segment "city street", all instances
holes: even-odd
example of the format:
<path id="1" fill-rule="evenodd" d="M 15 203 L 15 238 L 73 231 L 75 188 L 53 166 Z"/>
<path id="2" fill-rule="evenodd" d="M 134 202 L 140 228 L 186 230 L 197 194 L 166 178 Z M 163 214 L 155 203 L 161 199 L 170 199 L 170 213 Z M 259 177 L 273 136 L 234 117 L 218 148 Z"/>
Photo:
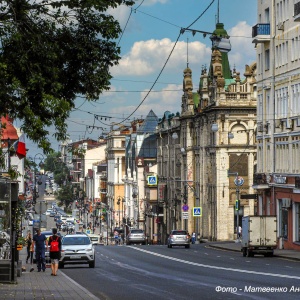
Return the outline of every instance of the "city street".
<path id="1" fill-rule="evenodd" d="M 211 299 L 239 299 L 243 298 L 256 299 L 298 299 L 300 291 L 300 263 L 277 258 L 266 258 L 262 256 L 256 256 L 252 258 L 243 258 L 242 253 L 218 250 L 207 247 L 208 244 L 191 245 L 189 250 L 181 247 L 169 249 L 165 246 L 96 246 L 96 269 L 90 269 L 85 266 L 67 266 L 61 271 L 88 290 L 100 299 Z"/>

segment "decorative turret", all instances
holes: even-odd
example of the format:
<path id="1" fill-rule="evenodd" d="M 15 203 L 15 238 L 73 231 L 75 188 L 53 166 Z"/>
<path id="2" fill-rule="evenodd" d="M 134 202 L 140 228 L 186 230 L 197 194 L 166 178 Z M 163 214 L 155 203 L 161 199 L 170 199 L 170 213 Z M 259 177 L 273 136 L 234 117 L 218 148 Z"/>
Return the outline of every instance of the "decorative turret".
<path id="1" fill-rule="evenodd" d="M 182 114 L 192 114 L 193 112 L 194 105 L 193 96 L 193 92 L 192 75 L 192 71 L 188 66 L 183 72 L 184 79 L 183 80 L 183 91 L 184 93 L 182 97 Z"/>
<path id="2" fill-rule="evenodd" d="M 213 33 L 210 38 L 212 42 L 212 51 L 214 56 L 215 49 L 216 51 L 217 49 L 221 56 L 222 68 L 222 74 L 225 80 L 226 79 L 231 79 L 232 77 L 230 69 L 228 57 L 228 53 L 231 49 L 230 40 L 229 41 L 229 36 L 224 28 L 224 24 L 222 23 L 218 23 L 217 22 L 215 31 Z M 214 76 L 214 71 L 210 76 L 210 77 Z M 218 59 L 220 60 L 219 56 Z"/>

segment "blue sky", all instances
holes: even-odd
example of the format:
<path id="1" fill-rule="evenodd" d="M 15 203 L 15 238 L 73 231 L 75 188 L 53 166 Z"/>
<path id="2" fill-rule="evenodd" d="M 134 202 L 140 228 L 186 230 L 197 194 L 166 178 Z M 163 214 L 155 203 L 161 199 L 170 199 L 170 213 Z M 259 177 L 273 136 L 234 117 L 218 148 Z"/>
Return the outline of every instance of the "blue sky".
<path id="1" fill-rule="evenodd" d="M 96 103 L 88 103 L 81 99 L 76 101 L 76 109 L 72 112 L 68 122 L 70 139 L 74 141 L 85 138 L 97 139 L 102 133 L 101 127 L 107 132 L 113 123 L 121 122 L 130 115 L 129 121 L 146 116 L 151 108 L 159 118 L 168 110 L 175 113 L 181 111 L 181 104 L 183 73 L 188 63 L 193 72 L 193 83 L 194 91 L 197 91 L 202 66 L 209 66 L 211 50 L 211 41 L 208 34 L 205 38 L 199 32 L 193 36 L 190 31 L 180 35 L 180 29 L 190 26 L 197 18 L 198 20 L 189 28 L 203 31 L 212 32 L 215 28 L 218 9 L 218 0 L 137 0 L 132 9 L 124 6 L 109 12 L 118 19 L 124 32 L 119 44 L 122 58 L 118 66 L 111 70 L 114 77 L 111 81 L 111 90 L 102 94 Z M 235 66 L 243 78 L 245 65 L 255 62 L 255 50 L 251 35 L 252 26 L 256 25 L 257 13 L 257 0 L 219 0 L 219 21 L 223 23 L 230 37 L 232 49 L 229 56 L 231 70 Z M 29 155 L 33 155 L 39 151 L 34 144 L 28 141 Z M 58 150 L 58 143 L 51 138 L 54 150 Z M 95 119 L 94 115 L 111 117 L 111 119 L 99 118 Z M 145 98 L 147 93 L 156 80 L 157 81 L 149 95 Z M 163 71 L 163 67 L 170 55 L 170 57 Z M 123 123 L 128 124 L 128 119 Z M 204 12 L 203 16 L 198 18 Z"/>

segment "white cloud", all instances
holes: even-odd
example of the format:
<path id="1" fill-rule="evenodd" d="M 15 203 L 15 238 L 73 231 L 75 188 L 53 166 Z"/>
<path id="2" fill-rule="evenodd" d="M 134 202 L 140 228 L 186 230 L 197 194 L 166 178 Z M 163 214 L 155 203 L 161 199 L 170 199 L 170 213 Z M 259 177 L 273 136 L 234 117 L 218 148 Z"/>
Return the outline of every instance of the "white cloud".
<path id="1" fill-rule="evenodd" d="M 252 42 L 252 36 L 251 32 L 253 28 L 244 21 L 240 22 L 234 27 L 227 31 L 230 36 L 230 38 L 232 49 L 229 55 L 231 67 L 232 69 L 235 64 L 237 70 L 243 75 L 245 65 L 253 63 L 256 59 L 256 52 L 254 48 L 254 44 Z"/>
<path id="2" fill-rule="evenodd" d="M 158 3 L 162 4 L 166 4 L 169 0 L 146 0 L 142 3 L 142 7 L 143 5 L 147 6 L 151 6 L 154 5 Z M 138 2 L 137 0 L 135 5 L 139 5 L 142 0 L 141 0 Z"/>
<path id="3" fill-rule="evenodd" d="M 164 65 L 170 54 L 174 46 L 174 42 L 167 38 L 160 40 L 156 40 L 152 39 L 147 41 L 140 41 L 135 43 L 131 49 L 131 51 L 124 56 L 120 61 L 119 65 L 112 69 L 112 74 L 115 76 L 123 75 L 140 76 L 145 76 L 151 74 L 158 74 Z M 167 72 L 171 73 L 183 71 L 182 67 L 187 62 L 186 48 L 187 50 L 186 42 L 178 42 L 165 69 L 165 73 Z M 209 62 L 210 58 L 211 49 L 204 44 L 199 42 L 191 42 L 189 45 L 189 63 L 199 64 L 200 61 L 205 61 Z"/>

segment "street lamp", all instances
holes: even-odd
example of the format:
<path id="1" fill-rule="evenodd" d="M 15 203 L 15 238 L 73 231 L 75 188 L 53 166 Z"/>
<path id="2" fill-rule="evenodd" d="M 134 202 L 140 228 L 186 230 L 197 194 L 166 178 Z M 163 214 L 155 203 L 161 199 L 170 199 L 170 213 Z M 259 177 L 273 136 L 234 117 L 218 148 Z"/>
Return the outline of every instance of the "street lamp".
<path id="1" fill-rule="evenodd" d="M 133 185 L 133 189 L 132 190 L 133 192 L 132 196 L 134 200 L 134 202 L 137 206 L 137 228 L 139 228 L 139 210 L 138 195 L 138 188 L 135 182 Z"/>
<path id="2" fill-rule="evenodd" d="M 40 159 L 39 167 L 41 167 L 42 163 L 42 162 L 44 159 L 44 158 L 43 154 L 39 153 L 37 153 L 32 160 L 32 158 L 28 158 L 30 159 L 34 162 L 33 179 L 33 186 L 34 184 L 33 193 L 33 203 L 35 206 L 37 198 L 39 197 L 36 188 L 36 184 L 40 185 L 43 183 L 40 181 L 36 182 L 36 175 L 35 171 L 36 167 L 36 160 L 37 158 Z M 42 201 L 40 201 L 40 212 L 39 225 L 39 229 L 41 229 L 41 213 L 42 215 L 41 209 Z M 34 228 L 33 229 L 34 231 Z"/>
<path id="3" fill-rule="evenodd" d="M 118 199 L 117 204 L 119 208 L 118 212 L 119 218 L 119 224 L 118 222 L 119 227 L 121 227 L 120 224 L 120 204 L 122 199 L 122 203 L 123 201 L 121 196 L 118 196 L 117 201 Z"/>

